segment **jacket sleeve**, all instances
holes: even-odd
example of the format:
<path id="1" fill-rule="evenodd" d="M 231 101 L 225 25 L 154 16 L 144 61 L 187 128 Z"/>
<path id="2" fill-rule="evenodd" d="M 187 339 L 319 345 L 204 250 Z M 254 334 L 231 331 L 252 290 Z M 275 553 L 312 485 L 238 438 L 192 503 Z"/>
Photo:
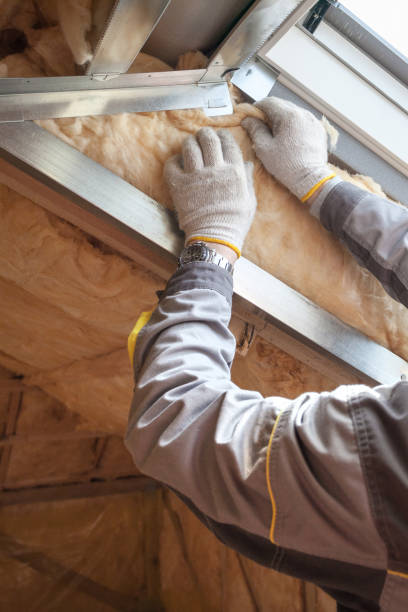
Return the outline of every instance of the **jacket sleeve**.
<path id="1" fill-rule="evenodd" d="M 408 208 L 395 203 L 336 178 L 328 181 L 312 205 L 311 211 L 322 223 L 325 228 L 335 234 L 347 247 L 360 264 L 371 272 L 382 284 L 385 290 L 395 299 L 408 307 Z"/>
<path id="2" fill-rule="evenodd" d="M 196 263 L 187 265 L 171 279 L 152 317 L 139 334 L 134 355 L 135 387 L 126 440 L 127 447 L 141 471 L 163 482 L 185 496 L 204 514 L 218 523 L 232 525 L 276 544 L 305 553 L 378 568 L 384 565 L 384 547 L 375 528 L 370 511 L 349 405 L 354 397 L 372 397 L 374 403 L 382 392 L 363 387 L 342 387 L 330 393 L 306 393 L 293 400 L 277 397 L 264 398 L 258 392 L 239 389 L 230 379 L 230 367 L 235 351 L 235 341 L 228 329 L 231 307 L 232 282 L 228 274 L 212 264 Z M 304 529 L 306 516 L 308 528 Z"/>
<path id="3" fill-rule="evenodd" d="M 234 524 L 259 535 L 267 537 L 271 514 L 265 471 L 268 442 L 277 416 L 290 402 L 282 398 L 266 401 L 258 392 L 239 389 L 230 379 L 230 368 L 235 352 L 235 340 L 228 327 L 231 312 L 232 282 L 230 275 L 212 264 L 194 263 L 187 266 L 169 281 L 167 288 L 149 322 L 139 333 L 134 356 L 134 365 L 136 385 L 129 420 L 126 444 L 140 470 L 172 487 L 187 497 L 205 514 L 222 523 Z"/>

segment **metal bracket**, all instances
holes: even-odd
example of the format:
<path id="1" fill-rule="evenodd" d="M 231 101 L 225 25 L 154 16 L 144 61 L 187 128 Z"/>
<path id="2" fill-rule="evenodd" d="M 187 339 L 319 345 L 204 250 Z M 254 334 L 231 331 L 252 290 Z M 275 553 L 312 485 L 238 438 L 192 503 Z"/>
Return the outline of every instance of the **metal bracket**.
<path id="1" fill-rule="evenodd" d="M 116 72 L 118 73 L 91 73 L 90 76 L 93 79 L 99 81 L 104 81 L 112 79 L 118 77 L 118 76 L 123 73 Z"/>
<path id="2" fill-rule="evenodd" d="M 247 95 L 253 100 L 258 101 L 268 96 L 271 90 L 275 84 L 279 73 L 274 72 L 271 68 L 266 66 L 260 59 L 256 58 L 255 59 L 241 67 L 232 77 L 231 82 Z"/>

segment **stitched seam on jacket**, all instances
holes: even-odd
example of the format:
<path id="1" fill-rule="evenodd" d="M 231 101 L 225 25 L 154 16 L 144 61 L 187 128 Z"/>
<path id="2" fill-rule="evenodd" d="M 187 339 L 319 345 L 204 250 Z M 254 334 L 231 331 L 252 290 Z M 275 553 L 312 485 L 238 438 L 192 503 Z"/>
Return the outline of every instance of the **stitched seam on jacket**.
<path id="1" fill-rule="evenodd" d="M 274 489 L 276 494 L 277 504 L 277 513 L 275 525 L 275 542 L 284 547 L 291 548 L 296 548 L 296 544 L 288 544 L 288 539 L 285 534 L 290 530 L 285 526 L 288 521 L 287 510 L 289 507 L 287 501 L 286 506 L 280 505 L 279 500 L 288 498 L 286 494 L 280 492 L 281 484 L 280 474 L 281 468 L 279 452 L 278 450 L 282 428 L 287 424 L 287 419 L 290 418 L 292 410 L 286 410 L 286 414 L 282 418 L 276 431 L 271 453 L 270 472 L 274 478 Z M 313 549 L 313 555 L 320 557 L 324 557 L 333 561 L 357 564 L 372 569 L 379 569 L 377 555 L 372 553 L 361 556 L 361 554 L 353 554 L 348 550 L 347 558 L 339 558 L 336 550 L 330 545 L 324 546 L 323 542 L 319 542 L 321 543 Z M 371 514 L 372 529 L 377 530 L 376 525 Z M 349 414 L 351 434 L 355 434 Z M 386 563 L 384 559 L 384 564 L 380 567 L 385 571 L 386 567 Z M 307 550 L 303 549 L 300 552 L 307 554 Z M 357 462 L 357 442 L 355 452 Z M 367 496 L 367 503 L 369 503 L 368 493 Z M 361 469 L 361 477 L 363 477 L 363 472 Z"/>
<path id="2" fill-rule="evenodd" d="M 278 547 L 275 554 L 274 563 L 275 561 L 273 568 L 275 571 L 281 571 L 281 567 L 284 559 L 285 557 L 285 552 L 283 548 Z"/>
<path id="3" fill-rule="evenodd" d="M 389 606 L 390 606 L 393 590 L 393 580 L 387 580 L 387 577 L 384 584 L 384 586 L 380 599 L 382 612 L 391 612 Z"/>
<path id="4" fill-rule="evenodd" d="M 385 520 L 383 506 L 380 493 L 375 477 L 371 457 L 371 444 L 370 435 L 364 419 L 364 411 L 360 404 L 362 399 L 353 399 L 349 400 L 349 407 L 353 424 L 355 425 L 356 437 L 358 442 L 357 446 L 369 504 L 371 515 L 376 531 L 385 544 L 388 552 L 388 533 L 387 535 L 388 526 Z M 383 533 L 383 524 L 385 528 L 385 533 Z"/>

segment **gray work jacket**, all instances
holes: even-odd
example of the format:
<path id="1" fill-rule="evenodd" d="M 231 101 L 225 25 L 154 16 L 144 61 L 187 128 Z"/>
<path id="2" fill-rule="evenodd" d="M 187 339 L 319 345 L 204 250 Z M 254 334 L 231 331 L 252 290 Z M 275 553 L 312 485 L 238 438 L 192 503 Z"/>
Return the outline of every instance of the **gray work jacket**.
<path id="1" fill-rule="evenodd" d="M 233 288 L 231 276 L 211 263 L 192 263 L 173 274 L 149 322 L 139 331 L 134 354 L 135 390 L 125 442 L 139 470 L 171 487 L 222 542 L 267 567 L 319 584 L 337 600 L 339 610 L 402 612 L 408 610 L 408 382 L 399 381 L 389 386 L 342 386 L 331 392 L 305 393 L 293 400 L 277 397 L 262 397 L 258 392 L 242 390 L 229 378 L 236 342 L 228 329 Z M 347 183 L 336 180 L 326 185 L 312 206 L 312 213 L 349 248 L 355 257 L 376 276 L 393 298 L 408 306 L 408 210 Z"/>

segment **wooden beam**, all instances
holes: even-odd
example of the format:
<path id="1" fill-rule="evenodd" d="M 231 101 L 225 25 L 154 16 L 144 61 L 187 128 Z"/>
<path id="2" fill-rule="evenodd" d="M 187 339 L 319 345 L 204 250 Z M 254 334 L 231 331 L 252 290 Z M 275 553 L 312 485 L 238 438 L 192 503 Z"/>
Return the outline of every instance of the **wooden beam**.
<path id="1" fill-rule="evenodd" d="M 15 432 L 22 399 L 22 393 L 12 393 L 10 397 L 8 408 L 6 425 L 4 432 L 5 436 L 9 436 Z M 4 488 L 4 483 L 5 483 L 12 450 L 12 446 L 6 446 L 2 452 L 0 462 L 0 489 Z"/>
<path id="2" fill-rule="evenodd" d="M 4 533 L 0 533 L 0 546 L 1 554 L 18 561 L 53 580 L 56 588 L 67 589 L 75 592 L 79 591 L 113 609 L 122 612 L 143 612 L 146 602 L 119 592 L 99 583 L 84 575 L 66 566 L 39 550 L 32 549 L 21 542 Z"/>
<path id="3" fill-rule="evenodd" d="M 109 439 L 107 436 L 99 436 L 95 441 L 94 454 L 95 452 L 95 459 L 93 469 L 99 469 L 102 459 L 104 453 Z"/>
<path id="4" fill-rule="evenodd" d="M 0 492 L 0 506 L 26 504 L 73 499 L 88 498 L 112 495 L 127 494 L 132 493 L 137 491 L 150 490 L 157 488 L 161 484 L 148 477 L 140 475 L 121 478 L 115 480 L 99 482 L 95 481 L 86 483 L 66 484 L 54 486 L 46 486 L 9 490 Z"/>
<path id="5" fill-rule="evenodd" d="M 96 439 L 99 441 L 106 441 L 107 438 L 114 435 L 108 432 L 85 430 L 73 430 L 75 431 L 46 433 L 35 433 L 37 434 L 27 433 L 13 434 L 0 438 L 0 446 L 9 446 L 18 443 L 26 443 L 42 441 L 46 442 L 50 442 L 66 440 L 76 440 L 87 439 L 92 440 Z M 95 467 L 99 467 L 96 464 Z"/>
<path id="6" fill-rule="evenodd" d="M 163 510 L 162 495 L 163 491 L 159 489 L 146 493 L 144 496 L 142 508 L 143 540 L 143 545 L 142 556 L 144 564 L 144 580 L 142 592 L 147 601 L 152 602 L 152 609 L 148 612 L 164 611 L 164 606 L 161 600 L 160 554 L 160 536 L 162 524 L 162 514 Z M 202 609 L 208 610 L 203 605 Z"/>
<path id="7" fill-rule="evenodd" d="M 108 481 L 113 482 L 118 479 L 134 477 L 141 475 L 136 468 L 132 469 L 127 463 L 122 470 L 120 466 L 113 470 L 99 468 L 85 472 L 79 472 L 68 475 L 62 480 L 61 476 L 37 478 L 34 477 L 7 483 L 7 489 L 21 489 L 48 486 L 86 484 L 91 481 Z"/>
<path id="8" fill-rule="evenodd" d="M 25 391 L 33 387 L 25 384 L 21 379 L 5 378 L 0 378 L 0 393 L 3 394 L 19 392 Z"/>

